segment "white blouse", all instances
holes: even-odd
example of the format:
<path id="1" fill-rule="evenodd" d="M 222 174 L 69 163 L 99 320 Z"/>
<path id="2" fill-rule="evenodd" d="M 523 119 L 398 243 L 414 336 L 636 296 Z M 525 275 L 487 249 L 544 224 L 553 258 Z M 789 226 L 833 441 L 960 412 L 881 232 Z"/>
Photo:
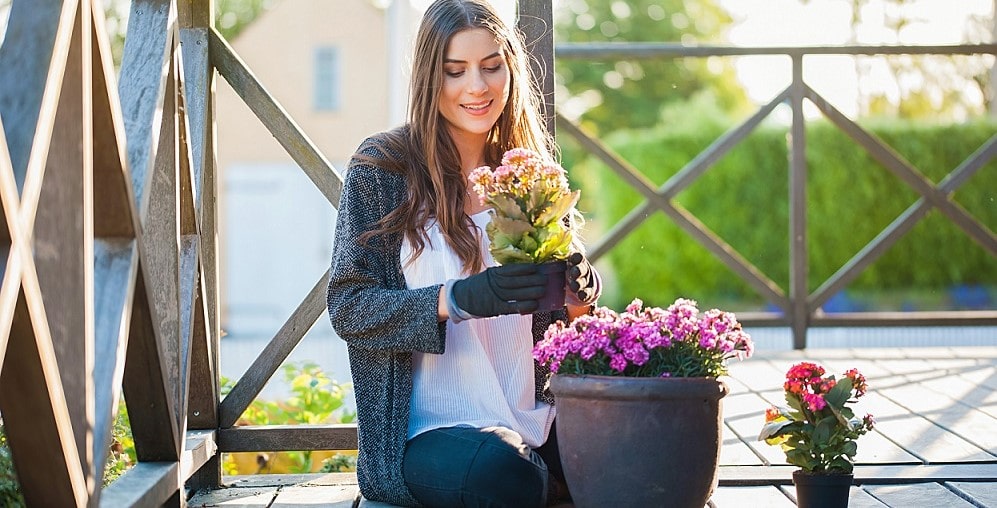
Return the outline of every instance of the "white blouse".
<path id="1" fill-rule="evenodd" d="M 535 399 L 534 368 L 532 354 L 532 317 L 528 315 L 507 315 L 489 318 L 473 319 L 456 324 L 447 320 L 445 353 L 441 354 L 413 353 L 414 381 L 409 421 L 408 440 L 431 429 L 459 426 L 482 428 L 493 426 L 505 427 L 520 434 L 528 446 L 538 447 L 546 441 L 555 413 L 553 406 Z M 414 251 L 408 241 L 403 241 L 400 256 L 407 287 L 412 289 L 445 283 L 449 280 L 463 278 L 460 261 L 446 243 L 436 222 L 432 221 L 427 227 L 429 241 L 417 259 L 409 259 Z M 481 232 L 481 247 L 485 266 L 497 266 L 488 250 L 488 237 L 483 233 L 490 218 L 487 210 L 470 216 Z"/>

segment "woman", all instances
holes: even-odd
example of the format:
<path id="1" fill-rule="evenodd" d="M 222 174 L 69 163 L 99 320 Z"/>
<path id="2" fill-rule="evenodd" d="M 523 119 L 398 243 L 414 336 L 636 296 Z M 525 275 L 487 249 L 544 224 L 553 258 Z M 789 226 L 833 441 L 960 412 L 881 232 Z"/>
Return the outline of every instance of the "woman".
<path id="1" fill-rule="evenodd" d="M 358 483 L 366 498 L 409 506 L 537 506 L 566 495 L 552 428 L 555 414 L 552 397 L 543 389 L 548 373 L 532 360 L 531 348 L 551 322 L 588 311 L 599 294 L 599 276 L 579 251 L 570 256 L 565 310 L 531 314 L 544 292 L 543 277 L 529 264 L 494 266 L 483 230 L 490 217 L 466 178 L 473 169 L 484 165 L 497 166 L 504 151 L 518 146 L 552 157 L 553 142 L 539 120 L 538 95 L 528 75 L 522 42 L 483 0 L 437 0 L 426 10 L 416 39 L 408 124 L 365 140 L 350 163 L 339 210 L 328 299 L 330 316 L 335 330 L 348 344 L 359 422 Z"/>

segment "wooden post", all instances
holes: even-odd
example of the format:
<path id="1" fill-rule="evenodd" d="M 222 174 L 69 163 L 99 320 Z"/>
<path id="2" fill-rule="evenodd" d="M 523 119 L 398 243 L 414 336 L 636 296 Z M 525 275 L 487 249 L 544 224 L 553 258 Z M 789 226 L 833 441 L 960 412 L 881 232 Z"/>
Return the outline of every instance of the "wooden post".
<path id="1" fill-rule="evenodd" d="M 524 38 L 528 55 L 532 76 L 543 96 L 542 117 L 551 136 L 555 135 L 554 111 L 555 104 L 554 97 L 554 46 L 553 13 L 552 0 L 529 0 L 517 3 L 517 25 Z"/>
<path id="2" fill-rule="evenodd" d="M 805 120 L 803 112 L 803 102 L 805 87 L 802 75 L 802 54 L 792 54 L 792 81 L 790 95 L 792 114 L 792 122 L 790 134 L 790 180 L 789 184 L 790 222 L 790 320 L 793 336 L 793 349 L 805 349 L 809 314 L 807 306 L 808 286 L 808 265 L 806 215 L 807 208 L 806 195 L 807 167 L 805 157 Z"/>

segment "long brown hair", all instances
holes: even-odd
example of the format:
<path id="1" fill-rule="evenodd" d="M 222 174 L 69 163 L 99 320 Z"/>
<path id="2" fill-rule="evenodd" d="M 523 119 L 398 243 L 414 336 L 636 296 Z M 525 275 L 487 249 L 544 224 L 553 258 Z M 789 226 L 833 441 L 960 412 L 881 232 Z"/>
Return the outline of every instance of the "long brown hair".
<path id="1" fill-rule="evenodd" d="M 382 134 L 377 144 L 371 145 L 382 157 L 369 161 L 404 174 L 407 181 L 407 195 L 404 202 L 380 221 L 378 228 L 362 235 L 360 240 L 364 242 L 375 236 L 402 232 L 414 248 L 413 258 L 421 254 L 428 239 L 425 230 L 428 222 L 435 218 L 448 245 L 458 256 L 466 273 L 478 272 L 483 266 L 477 231 L 464 211 L 466 182 L 461 171 L 459 153 L 439 110 L 440 94 L 443 86 L 444 60 L 448 43 L 456 33 L 473 28 L 483 28 L 492 33 L 502 46 L 509 73 L 509 95 L 506 106 L 488 135 L 485 150 L 486 164 L 497 166 L 504 152 L 515 147 L 529 148 L 551 158 L 556 147 L 540 119 L 540 96 L 526 61 L 527 56 L 520 35 L 508 27 L 485 0 L 437 0 L 425 11 L 416 39 L 413 61 L 407 125 Z"/>

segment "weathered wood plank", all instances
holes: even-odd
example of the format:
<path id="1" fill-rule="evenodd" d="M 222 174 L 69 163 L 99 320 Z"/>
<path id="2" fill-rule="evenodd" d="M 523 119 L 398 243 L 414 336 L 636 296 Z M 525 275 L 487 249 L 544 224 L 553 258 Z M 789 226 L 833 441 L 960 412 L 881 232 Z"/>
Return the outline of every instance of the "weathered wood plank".
<path id="1" fill-rule="evenodd" d="M 760 486 L 750 487 L 718 488 L 710 499 L 717 508 L 736 507 L 740 508 L 757 507 L 795 507 L 796 503 L 789 498 L 778 488 L 774 486 Z"/>
<path id="2" fill-rule="evenodd" d="M 244 488 L 229 488 L 206 492 L 197 495 L 190 500 L 187 505 L 192 508 L 224 507 L 229 508 L 261 508 L 270 507 L 277 495 L 279 487 L 246 487 Z"/>
<path id="3" fill-rule="evenodd" d="M 24 187 L 29 164 L 42 167 L 47 156 L 50 137 L 54 122 L 54 113 L 59 100 L 60 86 L 70 45 L 73 25 L 79 0 L 45 0 L 33 2 L 14 2 L 10 7 L 3 43 L 0 47 L 0 69 L 5 70 L 0 76 L 0 116 L 7 127 L 6 134 L 9 154 L 18 188 Z"/>
<path id="4" fill-rule="evenodd" d="M 0 409 L 22 492 L 29 506 L 84 506 L 88 498 L 88 490 L 66 402 L 59 379 L 59 369 L 49 335 L 39 288 L 33 280 L 33 265 L 25 258 L 26 269 L 23 292 L 18 297 L 6 350 L 8 357 L 18 361 L 5 361 L 0 376 Z"/>
<path id="5" fill-rule="evenodd" d="M 930 420 L 936 425 L 979 447 L 990 456 L 990 460 L 997 460 L 997 436 L 991 431 L 997 427 L 997 419 L 940 393 L 929 396 L 924 395 L 930 392 L 927 386 L 938 381 L 932 380 L 925 383 L 912 384 L 880 391 L 886 397 L 910 411 L 918 414 Z"/>
<path id="6" fill-rule="evenodd" d="M 218 449 L 223 452 L 250 451 L 299 450 L 355 450 L 357 446 L 356 424 L 328 424 L 326 425 L 287 425 L 241 426 L 218 430 Z"/>
<path id="7" fill-rule="evenodd" d="M 103 9 L 95 5 L 93 11 L 93 105 L 94 143 L 94 172 L 93 176 L 94 200 L 94 235 L 100 237 L 134 237 L 138 222 L 138 216 L 131 187 L 131 181 L 126 169 L 127 163 L 125 129 L 120 100 L 115 82 L 115 75 L 104 18 Z"/>
<path id="8" fill-rule="evenodd" d="M 217 31 L 212 30 L 209 37 L 209 54 L 213 65 L 239 95 L 246 104 L 333 206 L 338 208 L 342 187 L 342 178 L 333 168 L 327 159 L 288 114 L 284 108 L 269 93 Z"/>
<path id="9" fill-rule="evenodd" d="M 848 508 L 882 508 L 888 506 L 867 492 L 862 487 L 856 486 L 852 486 L 849 493 Z M 789 490 L 792 488 L 788 486 L 783 486 L 782 489 Z"/>
<path id="10" fill-rule="evenodd" d="M 118 405 L 122 394 L 121 382 L 123 375 L 135 281 L 138 271 L 138 247 L 134 239 L 138 226 L 138 216 L 126 168 L 125 129 L 115 82 L 115 75 L 102 6 L 92 5 L 93 116 L 94 140 L 93 167 L 94 305 L 94 431 L 93 450 L 96 484 L 101 484 Z"/>
<path id="11" fill-rule="evenodd" d="M 555 88 L 554 77 L 555 62 L 554 57 L 554 37 L 553 4 L 550 0 L 517 2 L 517 27 L 523 35 L 529 68 L 536 87 L 541 93 L 542 100 L 541 109 L 541 117 L 552 136 L 555 132 L 554 112 L 555 108 L 554 92 Z"/>
<path id="12" fill-rule="evenodd" d="M 727 396 L 722 400 L 724 421 L 729 432 L 725 431 L 721 456 L 721 464 L 754 465 L 760 465 L 779 461 L 782 452 L 772 453 L 771 447 L 756 441 L 758 433 L 764 421 L 764 411 L 768 406 L 764 399 L 753 393 L 740 393 Z M 734 446 L 735 439 L 741 446 Z"/>
<path id="13" fill-rule="evenodd" d="M 121 389 L 128 338 L 128 330 L 138 265 L 136 241 L 126 238 L 99 239 L 94 240 L 94 370 L 93 374 L 94 396 L 94 434 L 93 449 L 95 470 L 102 474 L 107 452 L 112 436 L 113 424 L 121 394 Z"/>
<path id="14" fill-rule="evenodd" d="M 217 428 L 218 386 L 218 359 L 217 333 L 212 325 L 217 322 L 214 312 L 217 307 L 217 278 L 215 234 L 216 228 L 213 147 L 210 135 L 213 74 L 208 57 L 208 28 L 181 28 L 180 36 L 184 70 L 184 96 L 191 157 L 190 171 L 191 189 L 198 222 L 196 226 L 202 232 L 200 244 L 200 285 L 195 302 L 191 365 L 188 390 L 190 407 L 196 408 L 188 411 L 189 425 L 193 428 Z"/>
<path id="15" fill-rule="evenodd" d="M 141 461 L 103 490 L 100 505 L 110 508 L 148 506 L 160 506 L 168 499 L 174 496 L 179 486 L 199 468 L 217 454 L 214 431 L 189 431 L 185 436 L 186 447 L 178 461 L 160 462 L 151 462 Z"/>
<path id="16" fill-rule="evenodd" d="M 188 393 L 192 343 L 194 334 L 195 314 L 202 312 L 197 307 L 199 289 L 199 238 L 195 235 L 183 235 L 180 239 L 179 274 L 179 333 L 180 331 L 178 357 L 180 370 L 178 379 L 179 387 L 178 428 L 185 432 L 188 408 Z"/>
<path id="17" fill-rule="evenodd" d="M 325 310 L 325 299 L 329 274 L 328 270 L 320 278 L 281 328 L 239 380 L 222 402 L 219 411 L 221 428 L 232 427 L 245 410 L 257 396 L 267 382 Z"/>
<path id="18" fill-rule="evenodd" d="M 178 0 L 178 16 L 181 27 L 209 27 L 214 25 L 214 0 Z"/>
<path id="19" fill-rule="evenodd" d="M 229 487 L 238 488 L 248 487 L 252 488 L 270 486 L 275 487 L 302 484 L 321 486 L 357 485 L 356 473 L 336 473 L 277 474 L 255 475 L 236 475 L 226 477 L 226 483 Z"/>
<path id="20" fill-rule="evenodd" d="M 155 506 L 162 506 L 177 490 L 181 482 L 178 462 L 156 462 L 142 461 L 131 468 L 109 486 L 103 490 L 99 506 L 106 508 L 125 508 Z"/>
<path id="21" fill-rule="evenodd" d="M 915 506 L 957 508 L 963 507 L 968 508 L 975 506 L 944 487 L 936 483 L 922 483 L 924 484 L 905 485 L 901 486 L 897 485 L 864 486 L 866 491 L 889 506 L 906 506 L 911 507 Z"/>
<path id="22" fill-rule="evenodd" d="M 90 103 L 91 20 L 89 2 L 82 2 L 78 7 L 73 25 L 61 27 L 71 29 L 72 35 L 63 75 L 49 152 L 43 173 L 30 168 L 26 178 L 40 177 L 41 181 L 32 232 L 34 259 L 40 290 L 47 312 L 49 331 L 59 369 L 59 377 L 50 381 L 61 382 L 74 430 L 76 445 L 88 483 L 93 484 L 93 388 L 90 377 L 94 362 L 93 339 L 93 259 L 92 170 L 93 128 Z M 32 206 L 29 201 L 21 206 Z"/>
<path id="23" fill-rule="evenodd" d="M 208 30 L 204 28 L 189 29 L 184 27 L 180 32 L 180 46 L 183 56 L 184 100 L 191 157 L 191 165 L 193 194 L 198 214 L 202 211 L 201 195 L 203 183 L 202 178 L 206 167 L 210 162 L 206 157 L 212 155 L 207 152 L 209 145 L 210 128 L 212 119 L 209 109 L 210 98 L 213 75 L 208 55 Z"/>
<path id="24" fill-rule="evenodd" d="M 218 427 L 217 409 L 219 404 L 219 380 L 217 346 L 212 335 L 207 329 L 205 295 L 207 287 L 202 271 L 194 306 L 194 315 L 193 334 L 191 338 L 191 357 L 188 393 L 188 429 L 214 429 Z"/>
<path id="25" fill-rule="evenodd" d="M 145 287 L 145 278 L 139 274 L 136 279 L 124 373 L 122 385 L 129 412 L 129 417 L 134 438 L 138 460 L 145 462 L 174 462 L 178 460 L 182 444 L 178 434 L 176 421 L 171 410 L 172 406 L 158 345 L 156 328 L 151 315 L 153 311 L 148 300 Z"/>
<path id="26" fill-rule="evenodd" d="M 354 486 L 320 486 L 306 485 L 296 485 L 285 487 L 279 490 L 270 508 L 299 508 L 304 505 L 314 504 L 315 500 L 321 500 L 322 505 L 328 508 L 352 508 L 359 494 L 358 488 Z"/>
<path id="27" fill-rule="evenodd" d="M 997 506 L 997 482 L 948 482 L 944 485 L 959 494 L 973 500 L 980 506 Z"/>
<path id="28" fill-rule="evenodd" d="M 196 430 L 185 432 L 185 448 L 180 460 L 180 473 L 182 479 L 187 479 L 211 459 L 217 455 L 218 451 L 216 441 L 216 435 L 214 430 Z"/>
<path id="29" fill-rule="evenodd" d="M 176 15 L 170 0 L 132 0 L 120 72 L 119 93 L 127 136 L 128 167 L 131 171 L 134 197 L 140 216 L 145 217 L 148 194 L 146 190 L 151 178 L 155 149 L 159 140 L 160 123 L 155 121 L 157 115 L 163 108 L 167 77 L 172 56 L 172 28 L 176 21 Z"/>
<path id="30" fill-rule="evenodd" d="M 16 249 L 12 248 L 14 235 L 8 222 L 14 224 L 13 229 L 18 229 L 16 220 L 10 220 L 18 217 L 19 200 L 3 127 L 2 118 L 0 118 L 0 264 L 2 284 L 0 284 L 0 370 L 3 367 L 7 342 L 20 288 L 21 269 L 15 253 Z"/>
<path id="31" fill-rule="evenodd" d="M 182 434 L 180 422 L 186 414 L 181 411 L 183 404 L 183 388 L 180 377 L 181 373 L 179 286 L 180 261 L 179 256 L 178 189 L 179 151 L 179 125 L 177 103 L 178 84 L 176 52 L 171 60 L 155 164 L 150 184 L 147 214 L 142 216 L 143 234 L 140 243 L 143 273 L 150 304 L 156 309 L 155 317 L 159 320 L 153 324 L 159 331 L 158 342 L 170 404 L 171 418 L 177 421 L 177 430 Z"/>
<path id="32" fill-rule="evenodd" d="M 854 471 L 856 483 L 864 485 L 883 484 L 904 484 L 930 482 L 965 481 L 974 482 L 997 482 L 997 463 L 964 463 L 960 464 L 926 465 L 894 464 L 856 464 Z M 792 472 L 799 468 L 789 465 L 753 466 L 730 466 L 724 465 L 719 468 L 719 477 L 720 485 L 736 486 L 743 485 L 792 484 Z"/>

